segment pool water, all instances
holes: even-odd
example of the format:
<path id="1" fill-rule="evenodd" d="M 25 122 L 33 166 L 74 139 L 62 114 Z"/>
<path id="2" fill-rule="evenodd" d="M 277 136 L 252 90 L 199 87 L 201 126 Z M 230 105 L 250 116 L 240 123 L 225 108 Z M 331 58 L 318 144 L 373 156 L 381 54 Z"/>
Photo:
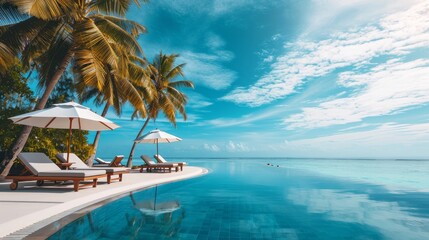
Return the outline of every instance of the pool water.
<path id="1" fill-rule="evenodd" d="M 96 209 L 66 226 L 48 239 L 330 239 L 429 239 L 429 161 L 359 160 L 276 159 L 195 159 L 187 161 L 194 165 L 208 168 L 210 173 L 201 177 L 163 185 L 130 194 Z"/>

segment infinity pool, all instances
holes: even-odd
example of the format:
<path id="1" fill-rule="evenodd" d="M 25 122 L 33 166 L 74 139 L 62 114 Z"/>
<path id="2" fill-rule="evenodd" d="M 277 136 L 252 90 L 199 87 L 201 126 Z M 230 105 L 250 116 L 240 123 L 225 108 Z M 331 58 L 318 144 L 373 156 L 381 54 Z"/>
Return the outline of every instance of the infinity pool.
<path id="1" fill-rule="evenodd" d="M 429 239 L 429 161 L 361 160 L 274 159 L 196 159 L 187 161 L 194 165 L 208 168 L 210 173 L 201 177 L 159 186 L 133 193 L 98 208 L 69 224 L 48 239 L 330 239 Z"/>

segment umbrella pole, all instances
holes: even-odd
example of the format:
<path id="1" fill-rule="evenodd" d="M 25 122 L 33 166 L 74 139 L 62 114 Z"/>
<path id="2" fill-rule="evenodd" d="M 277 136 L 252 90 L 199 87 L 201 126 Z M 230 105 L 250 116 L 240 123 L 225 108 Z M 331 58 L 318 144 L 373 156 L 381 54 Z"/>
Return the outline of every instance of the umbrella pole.
<path id="1" fill-rule="evenodd" d="M 69 163 L 70 148 L 72 137 L 72 124 L 73 118 L 69 118 L 70 122 L 69 127 L 69 136 L 68 143 L 67 158 L 67 163 Z"/>
<path id="2" fill-rule="evenodd" d="M 156 139 L 157 147 L 157 156 L 158 154 L 158 139 Z"/>

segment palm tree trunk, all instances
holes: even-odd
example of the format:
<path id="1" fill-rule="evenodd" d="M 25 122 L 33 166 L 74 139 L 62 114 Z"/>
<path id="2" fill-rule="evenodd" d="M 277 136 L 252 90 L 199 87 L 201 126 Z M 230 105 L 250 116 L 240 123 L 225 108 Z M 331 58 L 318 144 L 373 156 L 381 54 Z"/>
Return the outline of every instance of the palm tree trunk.
<path id="1" fill-rule="evenodd" d="M 93 161 L 95 157 L 97 149 L 98 146 L 101 133 L 101 131 L 97 131 L 97 132 L 94 139 L 93 146 L 93 151 L 90 157 L 87 161 L 87 165 L 91 167 L 92 165 L 93 167 Z M 110 104 L 108 101 L 105 106 L 101 115 L 103 117 L 105 117 L 110 106 Z"/>
<path id="2" fill-rule="evenodd" d="M 13 162 L 17 157 L 24 147 L 31 132 L 33 126 L 24 126 L 19 136 L 8 150 L 6 153 L 4 158 L 0 165 L 1 178 L 7 176 L 13 164 Z M 69 62 L 73 55 L 71 51 L 67 54 L 66 54 L 58 68 L 50 80 L 46 87 L 42 97 L 36 105 L 34 110 L 40 110 L 44 108 L 48 100 L 51 93 L 55 87 L 65 70 Z"/>
<path id="3" fill-rule="evenodd" d="M 127 167 L 130 168 L 132 167 L 132 159 L 134 154 L 136 143 L 137 142 L 134 142 L 131 149 L 127 163 Z M 147 118 L 143 126 L 139 132 L 136 138 L 136 139 L 141 136 L 150 119 L 150 117 L 147 117 Z"/>

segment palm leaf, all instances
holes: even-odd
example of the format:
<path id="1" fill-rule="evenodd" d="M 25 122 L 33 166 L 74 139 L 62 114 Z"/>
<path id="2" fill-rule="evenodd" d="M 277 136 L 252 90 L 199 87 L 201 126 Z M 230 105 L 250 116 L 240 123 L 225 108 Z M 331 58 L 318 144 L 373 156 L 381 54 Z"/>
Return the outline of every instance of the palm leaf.
<path id="1" fill-rule="evenodd" d="M 181 81 L 170 82 L 169 85 L 170 87 L 175 88 L 185 87 L 194 88 L 194 83 L 193 85 L 192 81 L 186 80 L 179 80 Z"/>
<path id="2" fill-rule="evenodd" d="M 139 44 L 133 36 L 132 36 L 126 31 L 119 26 L 115 24 L 109 20 L 100 15 L 96 15 L 92 16 L 95 24 L 102 33 L 112 39 L 116 44 L 120 44 L 127 52 L 134 54 L 136 53 L 141 54 L 142 50 Z"/>
<path id="3" fill-rule="evenodd" d="M 129 103 L 133 105 L 135 109 L 137 109 L 141 111 L 142 116 L 146 116 L 146 111 L 144 103 L 140 94 L 137 90 L 132 84 L 131 82 L 126 79 L 122 78 L 119 76 L 117 76 L 117 80 L 119 80 L 115 83 L 117 84 L 119 89 L 120 89 L 120 93 L 123 99 L 126 99 Z"/>
<path id="4" fill-rule="evenodd" d="M 63 33 L 64 29 L 64 23 L 57 21 L 48 21 L 43 27 L 37 34 L 29 44 L 25 46 L 21 56 L 22 61 L 25 66 L 29 66 L 34 58 L 36 59 L 48 50 L 54 43 L 57 40 L 64 37 Z"/>
<path id="5" fill-rule="evenodd" d="M 0 42 L 0 72 L 4 72 L 8 67 L 9 66 L 15 62 L 15 60 L 14 62 L 15 57 L 11 49 L 9 48 L 4 44 Z"/>
<path id="6" fill-rule="evenodd" d="M 100 91 L 104 88 L 104 80 L 106 77 L 107 73 L 103 62 L 99 60 L 94 55 L 93 51 L 86 49 L 77 49 L 75 52 L 75 59 L 74 70 L 79 76 L 81 82 L 88 86 L 94 87 Z"/>
<path id="7" fill-rule="evenodd" d="M 9 2 L 14 5 L 17 6 L 20 12 L 26 14 L 45 20 L 53 20 L 58 19 L 72 12 L 74 12 L 73 9 L 76 8 L 76 1 L 52 0 L 10 0 Z"/>
<path id="8" fill-rule="evenodd" d="M 63 38 L 59 38 L 51 44 L 49 49 L 39 57 L 35 60 L 37 64 L 38 68 L 37 68 L 40 78 L 39 83 L 39 87 L 42 87 L 48 83 L 51 79 L 57 70 L 63 59 L 67 57 L 71 50 L 72 46 L 71 39 L 65 37 Z"/>
<path id="9" fill-rule="evenodd" d="M 99 61 L 102 61 L 110 65 L 114 68 L 116 68 L 116 55 L 113 50 L 108 40 L 98 28 L 95 24 L 93 20 L 87 18 L 75 24 L 74 34 L 76 43 L 79 46 L 84 46 L 84 48 L 91 49 L 92 55 L 94 57 Z"/>
<path id="10" fill-rule="evenodd" d="M 120 27 L 129 33 L 134 37 L 136 37 L 141 34 L 146 33 L 147 33 L 147 29 L 142 25 L 137 22 L 130 20 L 125 19 L 112 16 L 106 16 L 106 15 L 103 17 L 116 25 Z"/>
<path id="11" fill-rule="evenodd" d="M 23 50 L 26 45 L 35 37 L 44 26 L 47 22 L 36 18 L 31 16 L 31 18 L 13 25 L 4 28 L 0 37 L 0 41 L 5 45 L 16 55 Z"/>
<path id="12" fill-rule="evenodd" d="M 186 64 L 181 64 L 174 67 L 174 68 L 168 71 L 169 70 L 165 70 L 168 72 L 165 74 L 165 78 L 170 80 L 174 79 L 180 75 L 180 76 L 184 77 L 183 69 L 182 69 L 185 65 Z"/>
<path id="13" fill-rule="evenodd" d="M 95 0 L 91 1 L 91 10 L 96 11 L 100 11 L 107 14 L 112 14 L 121 16 L 125 16 L 125 15 L 129 8 L 131 4 L 130 0 L 98 0 L 94 1 Z"/>

